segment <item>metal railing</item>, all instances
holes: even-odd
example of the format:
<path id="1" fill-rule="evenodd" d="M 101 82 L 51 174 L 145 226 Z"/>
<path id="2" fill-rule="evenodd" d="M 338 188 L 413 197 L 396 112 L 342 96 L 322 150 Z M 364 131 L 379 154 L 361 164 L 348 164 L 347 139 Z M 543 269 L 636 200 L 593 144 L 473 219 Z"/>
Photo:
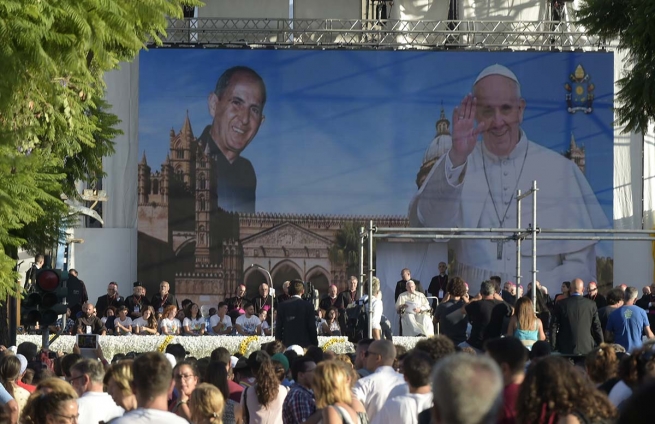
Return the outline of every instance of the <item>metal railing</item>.
<path id="1" fill-rule="evenodd" d="M 316 48 L 335 48 L 454 49 L 497 49 L 571 50 L 578 49 L 593 50 L 613 48 L 612 43 L 595 36 L 589 36 L 579 23 L 568 21 L 495 21 L 486 20 L 418 21 L 342 19 L 244 19 L 189 18 L 170 20 L 166 36 L 162 38 L 165 45 L 178 45 L 184 47 Z"/>

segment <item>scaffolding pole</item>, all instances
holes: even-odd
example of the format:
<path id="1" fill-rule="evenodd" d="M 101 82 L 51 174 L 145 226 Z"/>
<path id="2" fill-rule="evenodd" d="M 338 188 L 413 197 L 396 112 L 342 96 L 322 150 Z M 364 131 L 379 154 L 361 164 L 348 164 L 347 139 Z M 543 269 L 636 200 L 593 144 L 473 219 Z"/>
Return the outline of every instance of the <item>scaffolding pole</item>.
<path id="1" fill-rule="evenodd" d="M 360 299 L 363 295 L 364 273 L 364 265 L 363 267 L 364 262 L 363 258 L 364 252 L 364 241 L 367 235 L 364 227 L 360 227 L 359 232 L 359 279 L 360 283 L 358 285 L 358 295 Z"/>
<path id="2" fill-rule="evenodd" d="M 373 315 L 372 306 L 372 282 L 374 270 L 373 267 L 373 235 L 375 228 L 372 220 L 369 221 L 368 236 L 368 259 L 369 263 L 368 274 L 368 295 L 367 310 L 369 319 L 368 320 L 367 336 L 369 339 L 372 338 L 372 319 Z"/>

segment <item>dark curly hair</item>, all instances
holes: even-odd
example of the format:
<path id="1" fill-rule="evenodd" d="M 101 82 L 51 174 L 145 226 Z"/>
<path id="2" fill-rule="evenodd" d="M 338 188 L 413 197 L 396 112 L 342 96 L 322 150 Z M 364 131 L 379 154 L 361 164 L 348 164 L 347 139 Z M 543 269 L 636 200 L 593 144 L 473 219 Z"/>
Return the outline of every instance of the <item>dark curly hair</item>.
<path id="1" fill-rule="evenodd" d="M 466 293 L 466 283 L 462 278 L 458 277 L 452 277 L 448 283 L 446 291 L 452 296 L 457 297 L 463 297 Z"/>
<path id="2" fill-rule="evenodd" d="M 649 343 L 643 347 L 635 350 L 629 355 L 623 358 L 619 365 L 618 375 L 625 384 L 634 389 L 644 382 L 644 380 L 650 377 L 652 379 L 655 375 L 655 350 L 653 350 L 653 344 Z"/>
<path id="3" fill-rule="evenodd" d="M 585 361 L 585 366 L 588 376 L 596 384 L 601 384 L 617 375 L 618 369 L 618 360 L 614 348 L 611 344 L 603 343 L 586 356 Z"/>
<path id="4" fill-rule="evenodd" d="M 595 389 L 591 382 L 567 360 L 561 357 L 549 356 L 531 365 L 527 372 L 516 402 L 517 414 L 517 422 L 528 424 L 537 423 L 552 416 L 564 416 L 576 411 L 582 413 L 592 422 L 605 419 L 616 418 L 617 412 L 606 396 Z"/>
<path id="5" fill-rule="evenodd" d="M 451 354 L 455 353 L 455 346 L 451 339 L 442 335 L 436 335 L 429 338 L 422 339 L 415 344 L 415 349 L 428 353 L 432 359 L 434 364 L 442 358 Z"/>

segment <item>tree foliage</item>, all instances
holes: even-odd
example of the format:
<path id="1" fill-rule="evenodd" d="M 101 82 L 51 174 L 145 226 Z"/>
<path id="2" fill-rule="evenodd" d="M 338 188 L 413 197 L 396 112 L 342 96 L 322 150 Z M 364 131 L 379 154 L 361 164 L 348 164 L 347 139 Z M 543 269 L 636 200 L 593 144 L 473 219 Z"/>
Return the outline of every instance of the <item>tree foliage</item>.
<path id="1" fill-rule="evenodd" d="M 334 243 L 330 248 L 328 254 L 332 263 L 345 266 L 347 275 L 355 275 L 359 277 L 359 256 L 360 252 L 359 247 L 359 235 L 360 227 L 366 228 L 366 224 L 357 222 L 346 222 L 340 230 L 336 232 Z M 368 240 L 364 240 L 364 269 L 366 274 L 368 270 Z M 374 240 L 374 253 L 375 251 L 375 238 Z M 374 257 L 374 265 L 375 263 L 375 255 Z"/>
<path id="2" fill-rule="evenodd" d="M 618 124 L 625 126 L 625 130 L 646 132 L 650 121 L 655 117 L 655 79 L 653 78 L 655 70 L 655 26 L 652 22 L 655 18 L 655 0 L 587 0 L 582 4 L 577 16 L 589 34 L 600 36 L 607 39 L 619 39 L 619 49 L 627 51 L 625 74 L 617 82 L 619 89 L 617 96 L 618 104 L 616 108 Z"/>
<path id="3" fill-rule="evenodd" d="M 93 182 L 103 175 L 102 158 L 114 152 L 112 140 L 120 132 L 115 128 L 118 118 L 109 112 L 110 106 L 102 100 L 105 93 L 104 74 L 133 59 L 149 40 L 161 43 L 160 36 L 165 33 L 168 17 L 182 17 L 182 5 L 201 5 L 196 0 L 4 0 L 0 4 L 0 248 L 0 299 L 13 290 L 16 275 L 12 270 L 15 265 L 14 255 L 18 248 L 35 249 L 54 245 L 61 237 L 62 224 L 68 219 L 68 210 L 60 195 L 76 197 L 76 181 Z"/>

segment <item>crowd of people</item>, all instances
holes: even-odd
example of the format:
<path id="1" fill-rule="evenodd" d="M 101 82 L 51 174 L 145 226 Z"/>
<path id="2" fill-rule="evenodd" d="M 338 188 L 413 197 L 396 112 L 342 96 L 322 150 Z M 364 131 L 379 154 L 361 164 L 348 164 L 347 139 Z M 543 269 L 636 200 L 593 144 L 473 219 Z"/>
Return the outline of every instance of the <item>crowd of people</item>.
<path id="1" fill-rule="evenodd" d="M 106 295 L 100 296 L 95 305 L 87 300 L 81 305 L 70 304 L 65 320 L 61 317 L 49 330 L 63 334 L 134 335 L 170 335 L 199 336 L 208 335 L 273 336 L 280 304 L 301 296 L 290 294 L 291 280 L 283 283 L 283 293 L 274 298 L 270 293 L 269 284 L 260 284 L 258 296 L 247 298 L 245 285 L 238 285 L 235 295 L 206 310 L 187 298 L 179 302 L 171 292 L 169 282 L 163 281 L 160 285 L 160 291 L 149 300 L 140 281 L 133 284 L 133 294 L 125 298 L 118 294 L 118 284 L 114 282 L 109 283 Z M 312 306 L 312 319 L 318 336 L 335 336 L 346 335 L 348 326 L 346 310 L 360 302 L 357 277 L 352 276 L 349 281 L 348 288 L 340 293 L 335 285 L 330 286 L 327 294 Z M 374 338 L 381 338 L 383 330 L 390 336 L 390 326 L 383 316 L 379 282 L 376 277 L 372 299 L 374 315 Z"/>
<path id="2" fill-rule="evenodd" d="M 276 340 L 247 356 L 233 354 L 221 346 L 204 358 L 191 357 L 181 344 L 169 344 L 165 351 L 119 354 L 107 362 L 100 347 L 95 358 L 83 358 L 78 350 L 53 357 L 30 342 L 21 343 L 17 348 L 0 349 L 0 422 L 33 424 L 70 423 L 193 423 L 299 424 L 304 423 L 410 424 L 575 423 L 647 423 L 651 415 L 645 403 L 647 398 L 655 395 L 655 343 L 649 342 L 628 354 L 620 345 L 604 343 L 580 358 L 552 354 L 546 341 L 537 341 L 529 351 L 520 339 L 512 336 L 485 339 L 482 355 L 471 347 L 460 347 L 444 334 L 420 339 L 410 352 L 388 340 L 361 339 L 352 354 L 338 354 L 315 347 L 287 346 Z"/>

